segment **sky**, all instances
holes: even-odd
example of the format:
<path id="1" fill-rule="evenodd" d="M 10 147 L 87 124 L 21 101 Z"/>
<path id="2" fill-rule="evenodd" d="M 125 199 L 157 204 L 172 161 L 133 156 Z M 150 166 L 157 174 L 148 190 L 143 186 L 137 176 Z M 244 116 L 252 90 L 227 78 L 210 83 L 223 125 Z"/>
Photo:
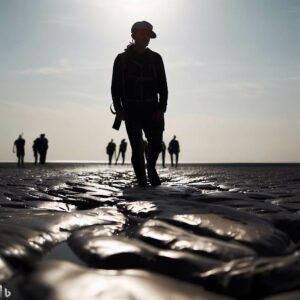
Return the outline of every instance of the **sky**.
<path id="1" fill-rule="evenodd" d="M 137 21 L 146 20 L 153 24 L 157 38 L 150 41 L 149 48 L 161 54 L 165 65 L 169 91 L 168 107 L 165 115 L 166 129 L 163 135 L 167 145 L 175 133 L 179 141 L 181 150 L 180 161 L 205 163 L 232 162 L 300 162 L 300 1 L 292 0 L 87 0 L 0 0 L 0 161 L 15 161 L 16 157 L 12 150 L 14 140 L 22 133 L 26 141 L 26 152 L 25 161 L 33 161 L 32 144 L 34 139 L 44 132 L 49 140 L 48 161 L 106 161 L 105 147 L 112 138 L 118 145 L 122 138 L 128 138 L 123 123 L 119 132 L 112 129 L 113 117 L 109 109 L 112 101 L 110 91 L 113 61 L 131 40 L 130 31 L 132 24 Z M 131 153 L 129 148 L 126 158 L 128 162 Z"/>

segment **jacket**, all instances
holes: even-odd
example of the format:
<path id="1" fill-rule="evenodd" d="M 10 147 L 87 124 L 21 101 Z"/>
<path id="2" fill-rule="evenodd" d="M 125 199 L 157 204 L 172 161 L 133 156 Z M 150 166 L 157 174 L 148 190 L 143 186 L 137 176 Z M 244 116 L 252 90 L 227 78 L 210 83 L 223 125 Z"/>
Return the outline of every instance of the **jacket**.
<path id="1" fill-rule="evenodd" d="M 167 83 L 163 61 L 159 54 L 147 48 L 143 54 L 138 53 L 130 46 L 125 52 L 118 54 L 114 62 L 111 89 L 111 91 L 114 107 L 116 111 L 123 110 L 130 110 L 131 107 L 135 107 L 147 104 L 155 103 L 161 109 L 165 112 L 167 107 L 168 91 Z"/>

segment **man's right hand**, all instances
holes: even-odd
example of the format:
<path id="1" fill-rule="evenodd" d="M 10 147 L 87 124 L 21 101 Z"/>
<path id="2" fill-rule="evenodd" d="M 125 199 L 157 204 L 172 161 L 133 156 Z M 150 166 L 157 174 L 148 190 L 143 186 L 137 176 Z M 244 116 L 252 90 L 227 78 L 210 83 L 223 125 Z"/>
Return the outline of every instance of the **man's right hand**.
<path id="1" fill-rule="evenodd" d="M 121 111 L 117 111 L 116 114 L 117 119 L 121 120 L 122 121 L 128 120 L 127 119 L 127 115 L 125 111 L 123 110 L 119 110 Z"/>

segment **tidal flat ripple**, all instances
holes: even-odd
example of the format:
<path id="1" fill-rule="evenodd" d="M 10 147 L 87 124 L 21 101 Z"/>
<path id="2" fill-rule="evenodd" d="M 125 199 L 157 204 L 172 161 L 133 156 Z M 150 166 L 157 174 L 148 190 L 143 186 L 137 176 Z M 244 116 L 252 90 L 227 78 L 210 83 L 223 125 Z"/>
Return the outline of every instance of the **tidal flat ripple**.
<path id="1" fill-rule="evenodd" d="M 43 166 L 28 165 L 19 169 L 12 164 L 0 164 L 0 283 L 12 292 L 12 299 L 20 300 L 35 299 L 60 300 L 93 299 L 300 299 L 300 164 L 222 164 L 184 165 L 175 169 L 167 168 L 158 168 L 162 180 L 162 186 L 141 188 L 135 186 L 133 172 L 131 166 L 113 167 L 97 164 L 50 164 Z"/>

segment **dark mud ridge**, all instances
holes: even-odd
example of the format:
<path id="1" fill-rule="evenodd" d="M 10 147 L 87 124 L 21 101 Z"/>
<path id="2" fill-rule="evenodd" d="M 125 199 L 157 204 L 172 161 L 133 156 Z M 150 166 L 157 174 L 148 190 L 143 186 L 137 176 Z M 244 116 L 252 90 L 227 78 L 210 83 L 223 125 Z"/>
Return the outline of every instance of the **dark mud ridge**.
<path id="1" fill-rule="evenodd" d="M 11 166 L 0 167 L 0 279 L 3 299 L 5 290 L 12 292 L 9 299 L 25 300 L 138 299 L 267 299 L 271 300 L 300 299 L 300 165 L 214 166 L 183 167 L 175 170 L 159 169 L 163 183 L 160 187 L 137 188 L 132 185 L 133 175 L 131 168 L 108 168 L 101 166 L 80 166 L 54 165 L 43 167 L 29 167 L 19 170 Z"/>

